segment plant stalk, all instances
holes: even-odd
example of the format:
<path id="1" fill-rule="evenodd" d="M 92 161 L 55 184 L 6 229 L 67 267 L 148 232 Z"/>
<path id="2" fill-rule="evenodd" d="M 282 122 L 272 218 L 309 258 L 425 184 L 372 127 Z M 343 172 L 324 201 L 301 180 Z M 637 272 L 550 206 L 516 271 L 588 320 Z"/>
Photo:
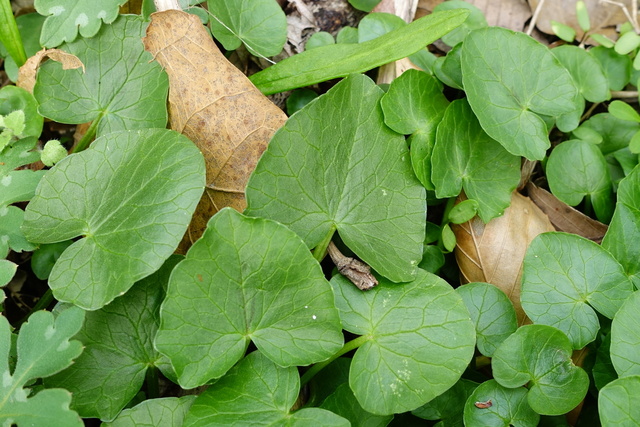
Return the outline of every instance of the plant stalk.
<path id="1" fill-rule="evenodd" d="M 9 54 L 18 66 L 19 67 L 25 63 L 27 59 L 22 39 L 17 26 L 11 7 L 10 0 L 0 0 L 0 40 L 5 46 Z"/>
<path id="2" fill-rule="evenodd" d="M 365 336 L 361 336 L 344 344 L 344 346 L 336 353 L 327 360 L 316 364 L 311 367 L 302 375 L 301 380 L 301 387 L 307 383 L 320 371 L 339 357 L 359 347 L 363 344 L 368 341 L 369 337 Z"/>
<path id="3" fill-rule="evenodd" d="M 154 366 L 149 366 L 146 372 L 145 378 L 147 394 L 147 399 L 152 399 L 160 397 L 159 388 L 158 372 L 158 368 Z"/>
<path id="4" fill-rule="evenodd" d="M 319 263 L 323 260 L 326 255 L 328 246 L 336 229 L 333 225 L 330 230 L 324 238 L 316 247 L 313 252 L 313 256 Z"/>
<path id="5" fill-rule="evenodd" d="M 80 152 L 86 149 L 94 137 L 95 137 L 98 125 L 103 116 L 102 112 L 91 124 L 85 133 L 79 141 L 77 145 L 70 150 L 70 154 Z"/>

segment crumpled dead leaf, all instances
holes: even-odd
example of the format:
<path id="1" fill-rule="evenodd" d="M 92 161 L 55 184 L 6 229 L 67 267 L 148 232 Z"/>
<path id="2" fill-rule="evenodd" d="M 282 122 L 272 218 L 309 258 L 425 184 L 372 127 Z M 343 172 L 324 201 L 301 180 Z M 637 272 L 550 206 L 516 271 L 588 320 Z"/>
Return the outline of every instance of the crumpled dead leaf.
<path id="1" fill-rule="evenodd" d="M 576 234 L 599 243 L 601 242 L 608 228 L 607 225 L 593 219 L 572 207 L 561 201 L 551 193 L 541 188 L 530 182 L 527 185 L 527 192 L 532 201 L 546 214 L 556 230 Z"/>
<path id="2" fill-rule="evenodd" d="M 553 34 L 551 27 L 551 20 L 556 21 L 569 26 L 576 30 L 577 39 L 582 38 L 583 32 L 577 21 L 576 10 L 576 0 L 554 0 L 545 2 L 542 7 L 535 26 L 541 31 L 548 34 Z M 614 26 L 624 23 L 627 19 L 621 7 L 609 3 L 605 3 L 600 0 L 584 0 L 589 14 L 592 31 L 605 35 L 616 40 L 617 36 Z M 624 5 L 631 11 L 632 0 L 616 0 L 616 2 Z M 536 9 L 540 1 L 538 0 L 528 0 L 532 10 Z"/>
<path id="3" fill-rule="evenodd" d="M 77 56 L 70 54 L 59 49 L 42 49 L 26 61 L 19 70 L 18 78 L 16 85 L 32 93 L 35 85 L 37 72 L 38 68 L 46 57 L 62 64 L 63 70 L 82 68 L 84 73 L 85 66 Z"/>
<path id="4" fill-rule="evenodd" d="M 451 226 L 457 240 L 455 254 L 462 276 L 463 283 L 476 282 L 487 282 L 500 288 L 509 298 L 514 305 L 519 326 L 526 323 L 528 319 L 520 303 L 520 289 L 523 259 L 530 242 L 541 233 L 555 230 L 546 215 L 528 198 L 514 191 L 511 198 L 511 204 L 501 217 L 495 218 L 485 225 L 477 216 L 467 223 Z"/>
<path id="5" fill-rule="evenodd" d="M 249 177 L 272 135 L 287 119 L 286 114 L 265 97 L 249 80 L 222 55 L 210 35 L 197 16 L 175 10 L 153 13 L 146 36 L 143 40 L 145 47 L 163 67 L 169 76 L 169 115 L 171 128 L 189 137 L 200 149 L 205 157 L 207 172 L 207 186 L 183 241 L 178 250 L 185 251 L 204 231 L 209 218 L 224 207 L 230 206 L 241 212 L 246 208 L 244 190 Z"/>

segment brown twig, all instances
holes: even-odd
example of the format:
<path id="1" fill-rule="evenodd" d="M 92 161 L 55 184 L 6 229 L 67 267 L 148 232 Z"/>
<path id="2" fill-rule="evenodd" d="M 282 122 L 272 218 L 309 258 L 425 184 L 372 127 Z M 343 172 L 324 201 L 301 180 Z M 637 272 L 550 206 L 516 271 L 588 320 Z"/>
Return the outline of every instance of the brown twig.
<path id="1" fill-rule="evenodd" d="M 338 269 L 341 274 L 347 278 L 357 287 L 361 290 L 368 290 L 376 286 L 378 283 L 377 279 L 371 274 L 369 266 L 361 261 L 356 259 L 344 256 L 332 241 L 330 242 L 327 248 L 327 252 Z"/>

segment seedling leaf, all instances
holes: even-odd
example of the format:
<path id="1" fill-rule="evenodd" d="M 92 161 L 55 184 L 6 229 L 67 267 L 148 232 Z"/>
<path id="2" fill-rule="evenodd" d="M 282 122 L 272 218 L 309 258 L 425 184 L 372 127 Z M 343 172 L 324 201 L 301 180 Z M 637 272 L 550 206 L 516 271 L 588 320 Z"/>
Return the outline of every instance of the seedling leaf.
<path id="1" fill-rule="evenodd" d="M 552 52 L 564 67 L 569 71 L 577 86 L 581 95 L 588 101 L 596 103 L 605 101 L 610 98 L 609 83 L 607 78 L 598 60 L 587 51 L 577 46 L 565 45 L 553 49 Z"/>
<path id="2" fill-rule="evenodd" d="M 161 313 L 161 325 L 155 343 L 158 350 L 169 357 L 183 388 L 191 388 L 223 375 L 243 356 L 251 339 L 263 354 L 281 366 L 306 365 L 324 360 L 341 348 L 343 340 L 338 313 L 333 302 L 333 295 L 320 267 L 298 236 L 287 228 L 273 221 L 246 217 L 226 207 L 211 219 L 203 236 L 191 247 L 185 259 L 173 271 Z"/>
<path id="3" fill-rule="evenodd" d="M 203 190 L 205 177 L 204 164 L 201 153 L 187 138 L 175 132 L 163 129 L 147 129 L 136 131 L 115 132 L 96 139 L 88 150 L 67 157 L 52 168 L 42 180 L 31 203 L 27 206 L 23 230 L 29 241 L 40 243 L 53 243 L 84 236 L 66 249 L 54 267 L 49 280 L 49 285 L 58 300 L 73 303 L 86 309 L 98 309 L 125 292 L 137 281 L 156 271 L 175 249 L 184 233 Z"/>
<path id="4" fill-rule="evenodd" d="M 366 292 L 360 291 L 341 275 L 334 276 L 331 280 L 344 329 L 362 336 L 366 341 L 356 352 L 352 360 L 349 378 L 349 383 L 357 399 L 365 410 L 375 414 L 384 415 L 412 410 L 417 408 L 445 391 L 456 383 L 467 366 L 473 354 L 475 341 L 475 331 L 462 300 L 447 283 L 435 276 L 420 269 L 414 282 L 398 285 L 381 278 L 379 285 Z"/>
<path id="5" fill-rule="evenodd" d="M 546 325 L 527 325 L 521 327 L 501 344 L 495 352 L 492 361 L 492 367 L 495 380 L 504 387 L 516 388 L 530 382 L 527 398 L 530 407 L 536 412 L 543 415 L 558 415 L 566 413 L 579 404 L 586 394 L 589 382 L 586 372 L 571 362 L 572 346 L 567 336 L 557 329 Z"/>
<path id="6" fill-rule="evenodd" d="M 246 190 L 248 215 L 265 217 L 283 223 L 300 235 L 310 249 L 315 247 L 334 230 L 338 231 L 345 244 L 374 269 L 393 281 L 412 280 L 422 255 L 426 208 L 425 191 L 415 177 L 411 168 L 408 150 L 404 138 L 384 125 L 379 101 L 384 93 L 369 78 L 361 75 L 353 75 L 334 86 L 330 91 L 310 103 L 288 120 L 272 139 L 249 181 Z"/>

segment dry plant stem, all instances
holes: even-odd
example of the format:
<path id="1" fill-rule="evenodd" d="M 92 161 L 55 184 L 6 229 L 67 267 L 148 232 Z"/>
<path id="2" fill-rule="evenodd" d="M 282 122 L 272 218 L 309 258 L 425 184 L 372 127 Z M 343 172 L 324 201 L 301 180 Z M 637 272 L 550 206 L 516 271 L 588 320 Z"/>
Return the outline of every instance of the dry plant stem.
<path id="1" fill-rule="evenodd" d="M 637 0 L 632 0 L 633 16 L 629 12 L 629 11 L 625 4 L 618 2 L 610 0 L 600 0 L 601 3 L 605 3 L 614 5 L 620 7 L 627 18 L 627 19 L 633 26 L 636 33 L 640 33 L 640 27 L 637 21 Z"/>
<path id="2" fill-rule="evenodd" d="M 364 291 L 369 290 L 377 285 L 378 281 L 371 273 L 368 265 L 356 259 L 344 256 L 335 245 L 332 241 L 327 247 L 327 251 L 329 255 L 341 274 L 351 281 L 355 286 Z"/>
<path id="3" fill-rule="evenodd" d="M 171 9 L 182 10 L 179 4 L 178 0 L 154 0 L 154 3 L 158 12 L 167 10 Z"/>
<path id="4" fill-rule="evenodd" d="M 543 6 L 545 2 L 545 0 L 540 0 L 533 15 L 530 23 L 526 33 L 527 35 L 531 36 L 534 27 L 535 27 L 538 17 Z"/>
<path id="5" fill-rule="evenodd" d="M 611 97 L 614 98 L 627 99 L 631 99 L 638 98 L 639 96 L 639 92 L 637 91 L 611 91 Z"/>
<path id="6" fill-rule="evenodd" d="M 589 109 L 584 113 L 580 119 L 580 123 L 581 123 L 590 117 L 593 112 L 600 104 L 601 103 L 593 103 Z"/>

